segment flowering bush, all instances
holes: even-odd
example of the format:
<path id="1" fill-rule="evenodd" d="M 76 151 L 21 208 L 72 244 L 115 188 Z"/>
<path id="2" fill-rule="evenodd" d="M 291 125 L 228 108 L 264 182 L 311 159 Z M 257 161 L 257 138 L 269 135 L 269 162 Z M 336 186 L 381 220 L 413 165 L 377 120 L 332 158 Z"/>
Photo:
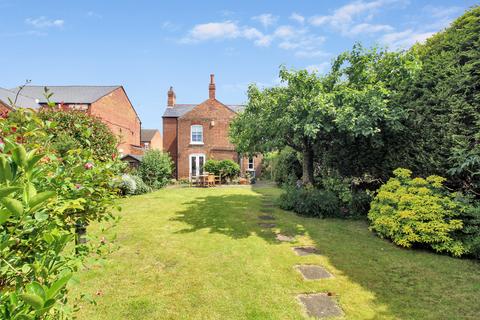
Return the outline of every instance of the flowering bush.
<path id="1" fill-rule="evenodd" d="M 152 191 L 152 189 L 144 183 L 142 179 L 137 175 L 124 174 L 123 176 L 122 174 L 122 180 L 120 188 L 121 189 L 123 194 L 126 195 L 138 195 L 150 192 Z"/>
<path id="2" fill-rule="evenodd" d="M 55 149 L 62 155 L 72 149 L 80 148 L 92 150 L 92 159 L 105 161 L 117 156 L 117 151 L 118 139 L 110 130 L 99 118 L 93 117 L 82 111 L 67 110 L 53 106 L 42 109 L 38 114 L 43 121 L 53 122 L 48 131 L 51 136 L 52 143 Z"/>
<path id="3" fill-rule="evenodd" d="M 84 148 L 78 144 L 71 150 L 57 150 L 56 138 L 60 134 L 55 131 L 59 124 L 53 121 L 44 121 L 32 110 L 18 109 L 9 113 L 8 117 L 0 119 L 0 222 L 0 319 L 52 319 L 67 318 L 71 316 L 72 308 L 67 304 L 66 285 L 71 276 L 81 265 L 87 255 L 94 252 L 100 254 L 107 248 L 104 241 L 83 243 L 76 238 L 75 230 L 81 227 L 86 227 L 92 221 L 114 221 L 110 209 L 118 193 L 118 174 L 124 165 L 118 160 L 97 157 L 90 148 Z M 88 125 L 84 125 L 83 130 L 89 130 Z"/>
<path id="4" fill-rule="evenodd" d="M 425 179 L 421 178 L 411 178 L 411 170 L 398 168 L 394 172 L 394 176 L 385 185 L 381 186 L 371 205 L 368 217 L 372 223 L 370 228 L 382 237 L 391 239 L 395 244 L 405 247 L 410 247 L 416 244 L 426 245 L 439 252 L 447 252 L 455 256 L 459 256 L 467 252 L 462 242 L 454 238 L 454 232 L 462 229 L 463 223 L 459 217 L 464 208 L 443 186 L 444 178 L 437 176 L 430 176 Z"/>

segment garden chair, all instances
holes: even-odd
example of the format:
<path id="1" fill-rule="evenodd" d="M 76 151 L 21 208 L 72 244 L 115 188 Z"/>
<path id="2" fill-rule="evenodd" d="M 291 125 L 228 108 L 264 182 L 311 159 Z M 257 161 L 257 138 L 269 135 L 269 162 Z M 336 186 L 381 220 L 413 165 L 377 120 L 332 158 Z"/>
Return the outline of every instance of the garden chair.
<path id="1" fill-rule="evenodd" d="M 215 187 L 215 176 L 211 174 L 210 173 L 207 177 L 207 187 Z"/>

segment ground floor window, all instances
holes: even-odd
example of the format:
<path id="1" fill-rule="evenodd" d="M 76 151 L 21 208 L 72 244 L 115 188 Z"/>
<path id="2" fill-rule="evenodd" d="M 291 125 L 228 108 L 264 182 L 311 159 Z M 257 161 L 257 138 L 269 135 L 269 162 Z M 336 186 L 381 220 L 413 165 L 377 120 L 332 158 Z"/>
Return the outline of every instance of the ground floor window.
<path id="1" fill-rule="evenodd" d="M 189 157 L 190 168 L 189 173 L 191 178 L 192 177 L 198 176 L 203 174 L 203 169 L 205 161 L 205 155 L 203 154 L 191 154 Z"/>
<path id="2" fill-rule="evenodd" d="M 248 169 L 249 171 L 254 170 L 254 159 L 253 157 L 249 157 L 248 162 Z"/>

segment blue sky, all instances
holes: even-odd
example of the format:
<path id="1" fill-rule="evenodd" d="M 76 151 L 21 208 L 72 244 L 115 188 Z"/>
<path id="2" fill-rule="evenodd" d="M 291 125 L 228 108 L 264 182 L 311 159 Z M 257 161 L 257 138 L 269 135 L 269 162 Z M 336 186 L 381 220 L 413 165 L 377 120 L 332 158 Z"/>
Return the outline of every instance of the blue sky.
<path id="1" fill-rule="evenodd" d="M 462 0 L 354 0 L 322 1 L 318 0 L 224 1 L 160 1 L 128 0 L 106 1 L 0 0 L 2 15 L 0 38 L 3 44 L 0 57 L 2 79 L 0 87 L 12 88 L 31 78 L 32 84 L 47 85 L 123 85 L 141 118 L 144 128 L 161 128 L 161 116 L 165 108 L 168 88 L 173 85 L 179 103 L 198 103 L 208 98 L 209 73 L 216 73 L 217 98 L 225 103 L 235 104 L 244 103 L 246 99 L 245 91 L 249 83 L 255 82 L 264 87 L 278 84 L 278 67 L 283 64 L 289 67 L 325 71 L 334 55 L 352 47 L 354 42 L 359 41 L 368 46 L 377 44 L 394 49 L 406 48 L 440 30 L 478 1 Z"/>

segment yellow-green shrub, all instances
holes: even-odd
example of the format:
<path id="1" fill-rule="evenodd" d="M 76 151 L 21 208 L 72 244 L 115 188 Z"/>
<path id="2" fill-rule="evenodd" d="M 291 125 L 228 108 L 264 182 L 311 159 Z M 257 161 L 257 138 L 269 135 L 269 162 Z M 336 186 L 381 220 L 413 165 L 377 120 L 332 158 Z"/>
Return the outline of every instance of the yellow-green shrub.
<path id="1" fill-rule="evenodd" d="M 437 176 L 430 176 L 425 179 L 421 178 L 411 178 L 411 170 L 399 168 L 394 171 L 394 177 L 381 187 L 373 201 L 368 216 L 372 223 L 370 228 L 382 237 L 391 239 L 395 244 L 405 247 L 410 247 L 414 245 L 426 245 L 439 252 L 447 252 L 455 256 L 460 256 L 466 252 L 464 245 L 459 241 L 453 238 L 454 231 L 462 229 L 463 223 L 459 217 L 463 208 L 443 186 L 444 178 Z"/>

